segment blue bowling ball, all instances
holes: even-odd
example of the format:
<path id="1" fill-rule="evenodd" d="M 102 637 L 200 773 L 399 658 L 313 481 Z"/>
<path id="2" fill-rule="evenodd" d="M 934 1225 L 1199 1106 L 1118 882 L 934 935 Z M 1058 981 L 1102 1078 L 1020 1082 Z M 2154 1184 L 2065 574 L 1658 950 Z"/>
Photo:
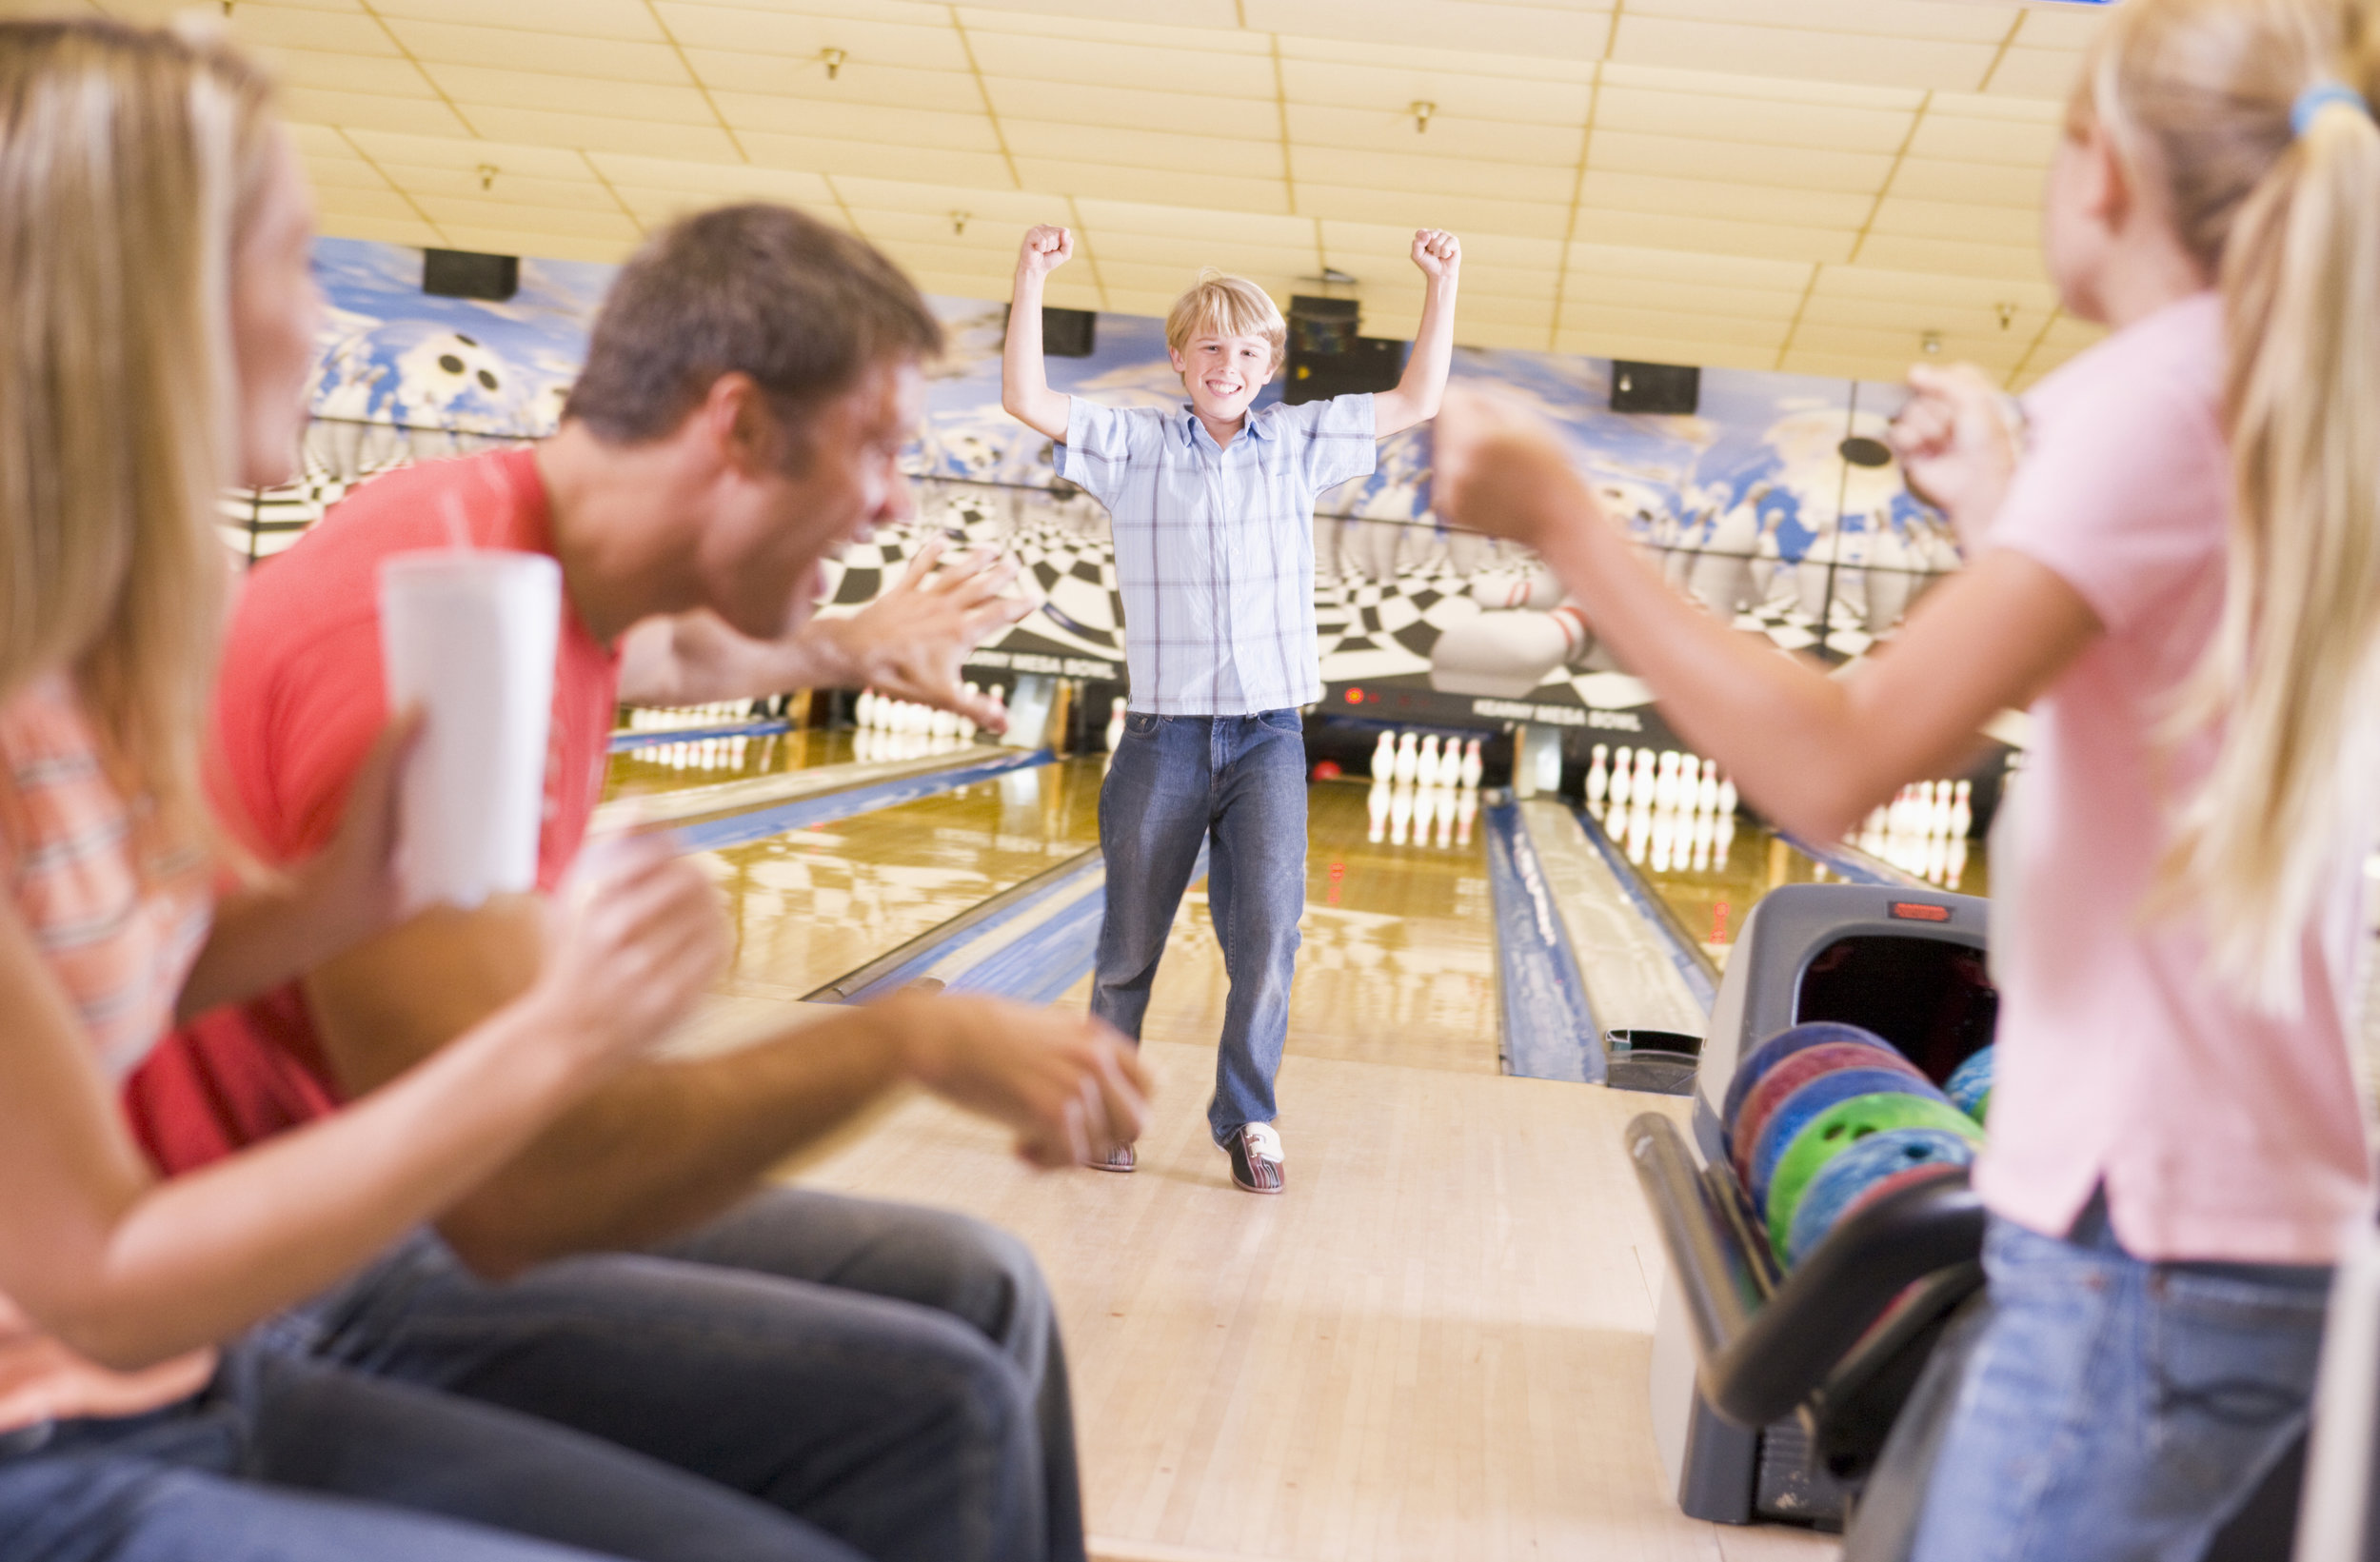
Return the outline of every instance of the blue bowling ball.
<path id="1" fill-rule="evenodd" d="M 1771 1180 L 1785 1153 L 1800 1131 L 1829 1107 L 1856 1097 L 1883 1093 L 1912 1094 L 1942 1098 L 1930 1082 L 1914 1073 L 1891 1069 L 1851 1068 L 1821 1075 L 1797 1088 L 1770 1115 L 1752 1152 L 1752 1195 L 1755 1207 L 1765 1212 Z"/>
<path id="2" fill-rule="evenodd" d="M 1951 1076 L 1944 1088 L 1953 1103 L 1979 1122 L 1985 1119 L 1993 1085 L 1994 1047 L 1987 1046 L 1966 1059 Z"/>
<path id="3" fill-rule="evenodd" d="M 1863 1207 L 1868 1195 L 1881 1192 L 1887 1184 L 1901 1186 L 1972 1164 L 1975 1147 L 1959 1135 L 1938 1128 L 1910 1127 L 1875 1133 L 1838 1154 L 1813 1177 L 1795 1211 L 1786 1245 L 1787 1263 L 1797 1266 L 1851 1211 Z"/>
<path id="4" fill-rule="evenodd" d="M 1837 1022 L 1817 1021 L 1794 1026 L 1770 1036 L 1740 1058 L 1725 1093 L 1720 1117 L 1722 1137 L 1732 1157 L 1734 1125 L 1748 1095 L 1770 1069 L 1786 1058 L 1807 1048 L 1834 1042 L 1854 1041 L 1865 1042 L 1891 1050 L 1891 1044 L 1866 1028 Z"/>

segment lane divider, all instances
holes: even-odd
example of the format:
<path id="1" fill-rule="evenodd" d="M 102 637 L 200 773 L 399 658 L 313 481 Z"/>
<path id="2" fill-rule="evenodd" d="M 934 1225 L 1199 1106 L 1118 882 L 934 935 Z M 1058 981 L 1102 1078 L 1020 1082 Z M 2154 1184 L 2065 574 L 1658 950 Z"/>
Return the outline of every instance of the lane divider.
<path id="1" fill-rule="evenodd" d="M 1053 762 L 1058 756 L 1047 748 L 1031 751 L 1007 751 L 995 758 L 955 767 L 902 776 L 880 781 L 804 797 L 679 825 L 677 831 L 687 851 L 715 850 L 754 842 L 773 836 L 908 802 L 1013 772 Z"/>
<path id="2" fill-rule="evenodd" d="M 1882 887 L 1940 892 L 1940 887 L 1932 884 L 1919 876 L 1910 874 L 1847 842 L 1822 846 L 1781 829 L 1775 834 L 1793 847 L 1847 882 Z"/>
<path id="3" fill-rule="evenodd" d="M 1716 966 L 1705 950 L 1697 945 L 1633 863 L 1609 837 L 1596 818 L 1584 806 L 1573 804 L 1570 810 L 1638 913 L 1659 935 L 1683 980 L 1706 1016 L 1715 1001 L 1717 982 Z"/>
<path id="4" fill-rule="evenodd" d="M 1034 913 L 1053 899 L 1077 897 L 1103 872 L 1103 856 L 1095 846 L 990 898 L 900 946 L 805 996 L 805 1001 L 865 1001 L 924 976 L 962 948 L 990 938 L 1017 919 Z"/>
<path id="5" fill-rule="evenodd" d="M 1601 1083 L 1607 1075 L 1600 1028 L 1592 1013 L 1577 960 L 1518 807 L 1508 792 L 1499 791 L 1480 813 L 1485 831 L 1499 973 L 1501 1048 L 1508 1075 L 1589 1083 Z"/>

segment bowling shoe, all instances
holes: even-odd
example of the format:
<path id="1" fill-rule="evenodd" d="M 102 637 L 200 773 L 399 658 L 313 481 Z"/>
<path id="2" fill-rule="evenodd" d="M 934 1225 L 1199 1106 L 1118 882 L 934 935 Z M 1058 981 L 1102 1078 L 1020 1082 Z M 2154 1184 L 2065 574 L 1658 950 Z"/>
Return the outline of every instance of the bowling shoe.
<path id="1" fill-rule="evenodd" d="M 1285 1190 L 1282 1148 L 1278 1134 L 1270 1123 L 1250 1123 L 1239 1129 L 1223 1146 L 1230 1158 L 1234 1184 L 1244 1191 L 1261 1195 L 1278 1195 Z"/>

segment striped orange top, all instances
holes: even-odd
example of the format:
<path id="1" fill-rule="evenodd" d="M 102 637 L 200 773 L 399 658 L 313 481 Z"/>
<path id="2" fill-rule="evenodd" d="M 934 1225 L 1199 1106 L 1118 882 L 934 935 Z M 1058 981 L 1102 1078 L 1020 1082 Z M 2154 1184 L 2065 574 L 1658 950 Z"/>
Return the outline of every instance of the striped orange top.
<path id="1" fill-rule="evenodd" d="M 106 773 L 98 740 L 65 677 L 43 678 L 0 709 L 0 879 L 21 921 L 79 1018 L 111 1087 L 139 1063 L 169 1026 L 177 995 L 208 929 L 212 900 L 205 856 L 193 849 L 144 853 L 137 814 Z M 136 1414 L 181 1398 L 204 1384 L 213 1367 L 213 1352 L 197 1352 L 138 1374 L 113 1374 L 86 1361 L 37 1330 L 0 1295 L 0 1431 L 52 1418 Z"/>

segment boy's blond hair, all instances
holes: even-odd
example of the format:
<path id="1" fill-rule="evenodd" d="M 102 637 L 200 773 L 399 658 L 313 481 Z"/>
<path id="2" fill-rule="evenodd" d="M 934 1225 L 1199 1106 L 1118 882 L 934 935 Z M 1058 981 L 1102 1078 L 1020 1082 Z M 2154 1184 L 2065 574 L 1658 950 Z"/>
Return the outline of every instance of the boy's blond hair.
<path id="1" fill-rule="evenodd" d="M 1271 297 L 1254 282 L 1209 267 L 1201 270 L 1196 285 L 1174 304 L 1167 316 L 1165 334 L 1169 350 L 1180 354 L 1192 339 L 1200 334 L 1260 336 L 1273 350 L 1268 374 L 1279 367 L 1285 354 L 1286 323 Z"/>

